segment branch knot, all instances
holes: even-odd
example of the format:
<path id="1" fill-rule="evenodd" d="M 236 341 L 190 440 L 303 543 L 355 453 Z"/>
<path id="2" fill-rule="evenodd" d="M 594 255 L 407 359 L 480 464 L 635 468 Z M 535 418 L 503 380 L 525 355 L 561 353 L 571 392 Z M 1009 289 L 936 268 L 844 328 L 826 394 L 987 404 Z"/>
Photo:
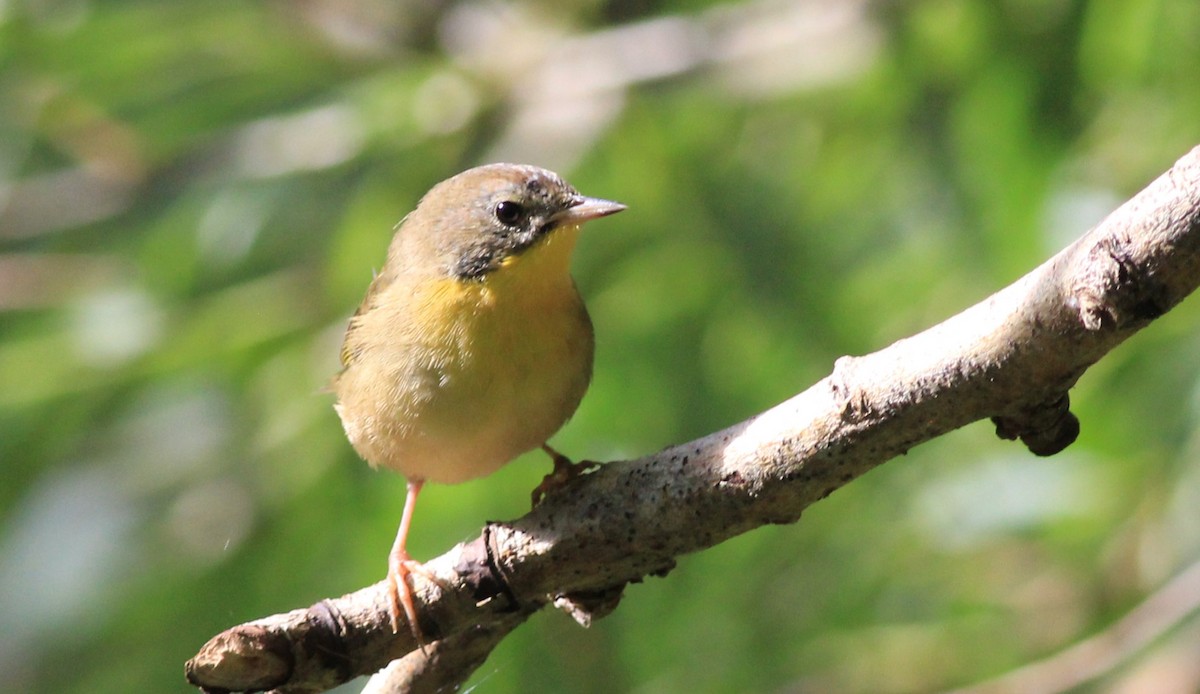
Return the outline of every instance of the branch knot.
<path id="1" fill-rule="evenodd" d="M 1080 431 L 1079 421 L 1069 409 L 1069 395 L 1064 391 L 1059 397 L 1031 406 L 1022 408 L 1013 414 L 992 417 L 997 436 L 1006 440 L 1020 439 L 1031 452 L 1039 456 L 1050 456 L 1060 452 L 1076 440 Z"/>

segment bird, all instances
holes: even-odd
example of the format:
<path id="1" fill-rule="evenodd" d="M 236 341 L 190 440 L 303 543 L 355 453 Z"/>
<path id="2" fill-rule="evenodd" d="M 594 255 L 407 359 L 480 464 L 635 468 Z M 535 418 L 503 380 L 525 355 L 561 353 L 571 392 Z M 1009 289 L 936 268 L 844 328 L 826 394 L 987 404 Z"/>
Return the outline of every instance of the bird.
<path id="1" fill-rule="evenodd" d="M 437 581 L 406 549 L 415 506 L 424 483 L 454 484 L 489 475 L 524 452 L 540 447 L 551 456 L 555 469 L 534 493 L 534 500 L 580 471 L 546 443 L 574 413 L 591 381 L 595 338 L 590 317 L 570 272 L 570 261 L 583 223 L 627 209 L 622 203 L 584 196 L 557 174 L 531 165 L 500 163 L 470 168 L 433 186 L 397 225 L 384 262 L 348 324 L 341 349 L 341 371 L 333 378 L 334 406 L 351 445 L 371 467 L 395 470 L 406 478 L 406 498 L 388 563 L 388 594 L 392 632 L 399 633 L 402 612 L 418 642 L 422 643 L 409 576 L 415 571 Z"/>

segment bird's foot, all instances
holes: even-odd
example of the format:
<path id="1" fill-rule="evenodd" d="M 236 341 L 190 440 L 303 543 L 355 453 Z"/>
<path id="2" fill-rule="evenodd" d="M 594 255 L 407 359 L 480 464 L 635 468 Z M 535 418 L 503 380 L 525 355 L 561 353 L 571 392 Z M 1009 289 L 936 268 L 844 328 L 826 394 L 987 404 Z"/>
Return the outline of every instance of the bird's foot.
<path id="1" fill-rule="evenodd" d="M 544 443 L 541 448 L 552 458 L 554 468 L 531 493 L 532 506 L 535 507 L 539 505 L 546 495 L 564 487 L 572 481 L 592 469 L 600 467 L 600 463 L 586 460 L 576 463 Z"/>
<path id="2" fill-rule="evenodd" d="M 407 622 L 413 635 L 423 652 L 427 641 L 418 622 L 414 598 L 414 593 L 408 577 L 415 572 L 448 592 L 448 585 L 422 564 L 410 558 L 407 554 L 395 554 L 389 555 L 389 568 L 388 572 L 390 619 L 393 634 L 399 634 L 402 615 Z"/>

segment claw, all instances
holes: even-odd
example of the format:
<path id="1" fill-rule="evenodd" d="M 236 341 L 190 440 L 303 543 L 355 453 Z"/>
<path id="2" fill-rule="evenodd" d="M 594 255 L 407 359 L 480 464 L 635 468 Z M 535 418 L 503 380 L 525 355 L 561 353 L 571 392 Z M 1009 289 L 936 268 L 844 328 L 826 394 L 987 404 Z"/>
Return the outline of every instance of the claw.
<path id="1" fill-rule="evenodd" d="M 389 584 L 389 615 L 393 634 L 399 634 L 401 626 L 400 622 L 402 614 L 407 623 L 422 652 L 427 644 L 427 640 L 419 625 L 413 591 L 408 577 L 416 572 L 427 580 L 436 584 L 444 590 L 449 591 L 448 585 L 420 563 L 412 559 L 406 553 L 402 555 L 394 552 L 389 556 L 388 580 Z"/>
<path id="2" fill-rule="evenodd" d="M 388 573 L 389 589 L 390 620 L 393 633 L 398 634 L 400 630 L 400 621 L 402 612 L 418 642 L 423 644 L 423 639 L 418 625 L 412 587 L 408 581 L 408 577 L 419 564 L 405 555 L 401 557 L 393 553 L 389 558 L 389 569 Z"/>
<path id="3" fill-rule="evenodd" d="M 537 507 L 546 495 L 564 487 L 572 481 L 592 469 L 600 467 L 599 463 L 585 460 L 575 463 L 547 444 L 543 444 L 541 449 L 550 456 L 553 462 L 554 469 L 544 477 L 542 481 L 532 492 L 531 496 L 532 506 Z"/>

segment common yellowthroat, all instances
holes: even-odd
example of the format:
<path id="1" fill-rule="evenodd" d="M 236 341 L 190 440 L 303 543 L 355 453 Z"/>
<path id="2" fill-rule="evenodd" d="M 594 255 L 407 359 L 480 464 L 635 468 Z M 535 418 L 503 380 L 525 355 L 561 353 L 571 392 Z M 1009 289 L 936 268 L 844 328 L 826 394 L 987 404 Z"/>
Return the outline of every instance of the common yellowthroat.
<path id="1" fill-rule="evenodd" d="M 553 456 L 557 473 L 568 463 L 545 443 L 574 413 L 591 379 L 594 348 L 593 328 L 568 268 L 582 223 L 626 209 L 620 203 L 583 196 L 554 172 L 525 165 L 493 164 L 467 170 L 434 186 L 398 225 L 382 270 L 374 277 L 345 334 L 341 355 L 343 369 L 334 380 L 335 408 L 353 447 L 369 464 L 394 469 L 407 477 L 407 496 L 388 566 L 392 631 L 398 631 L 401 610 L 419 639 L 409 573 L 424 570 L 407 553 L 406 542 L 416 500 L 425 481 L 453 484 L 490 474 L 523 452 L 542 446 Z"/>

